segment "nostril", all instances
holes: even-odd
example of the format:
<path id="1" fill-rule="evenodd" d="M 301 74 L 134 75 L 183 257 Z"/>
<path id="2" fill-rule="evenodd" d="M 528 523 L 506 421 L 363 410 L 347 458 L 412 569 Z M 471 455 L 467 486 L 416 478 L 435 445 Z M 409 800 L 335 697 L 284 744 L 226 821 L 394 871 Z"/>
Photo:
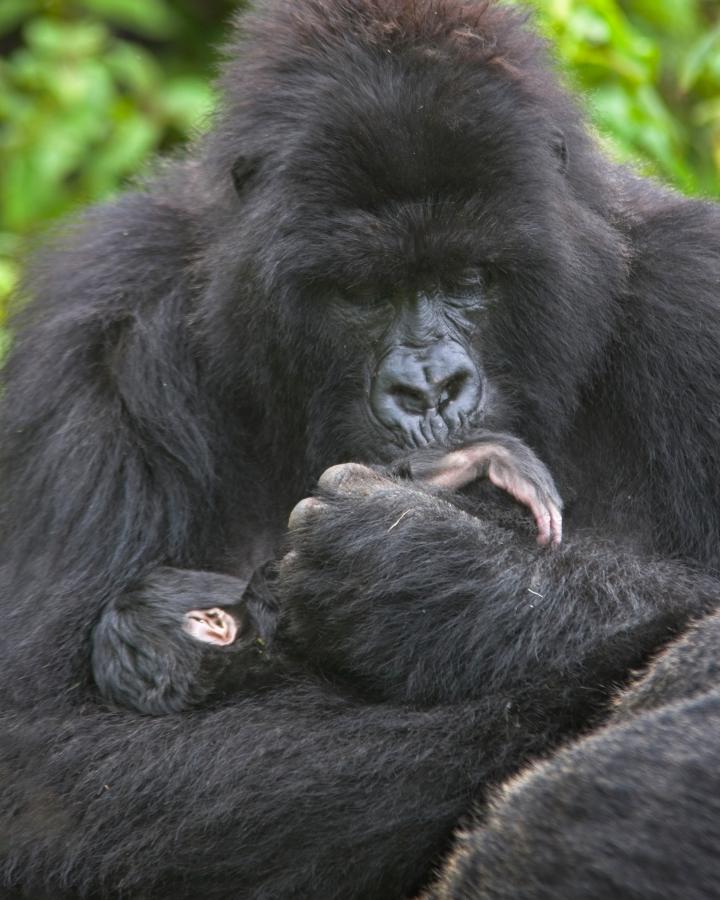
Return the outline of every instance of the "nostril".
<path id="1" fill-rule="evenodd" d="M 405 385 L 395 385 L 389 390 L 389 394 L 396 399 L 397 403 L 404 411 L 408 412 L 421 413 L 432 407 L 432 402 L 427 393 L 421 390 Z"/>
<path id="2" fill-rule="evenodd" d="M 470 376 L 469 372 L 463 371 L 454 374 L 441 385 L 439 393 L 438 404 L 438 409 L 440 412 L 450 403 L 457 399 L 465 386 Z"/>

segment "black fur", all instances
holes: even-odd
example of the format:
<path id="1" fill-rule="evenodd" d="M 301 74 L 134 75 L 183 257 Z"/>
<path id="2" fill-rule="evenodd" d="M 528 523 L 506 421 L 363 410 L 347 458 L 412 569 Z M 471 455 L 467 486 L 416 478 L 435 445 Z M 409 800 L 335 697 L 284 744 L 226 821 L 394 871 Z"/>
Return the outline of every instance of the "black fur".
<path id="1" fill-rule="evenodd" d="M 718 687 L 718 651 L 720 647 L 720 617 L 713 615 L 696 626 L 657 660 L 647 675 L 622 694 L 607 726 L 544 763 L 530 768 L 496 793 L 477 826 L 465 830 L 438 883 L 426 894 L 427 900 L 446 900 L 469 897 L 485 900 L 552 900 L 556 898 L 700 900 L 716 896 L 720 870 L 720 691 Z"/>
<path id="2" fill-rule="evenodd" d="M 159 568 L 104 608 L 93 629 L 91 659 L 93 678 L 102 696 L 122 706 L 149 714 L 162 715 L 209 703 L 231 693 L 250 690 L 268 677 L 275 677 L 277 666 L 268 666 L 266 649 L 270 634 L 263 626 L 269 604 L 258 597 L 253 582 L 247 587 L 236 579 L 212 573 L 164 568 Z M 183 628 L 185 614 L 200 602 L 206 608 L 222 605 L 236 620 L 238 636 L 231 646 L 217 647 L 202 643 L 186 634 Z"/>
<path id="3" fill-rule="evenodd" d="M 608 163 L 597 151 L 538 38 L 515 10 L 493 3 L 434 0 L 274 0 L 241 26 L 220 79 L 224 102 L 209 137 L 143 187 L 61 229 L 31 268 L 1 401 L 2 629 L 3 690 L 0 729 L 0 884 L 29 900 L 92 897 L 390 898 L 406 896 L 424 884 L 470 801 L 558 742 L 600 721 L 608 695 L 661 645 L 716 603 L 720 524 L 720 214 L 715 206 L 678 196 Z M 274 656 L 279 675 L 209 707 L 155 718 L 106 704 L 93 678 L 92 647 L 106 618 L 157 588 L 162 566 L 225 575 L 228 606 L 237 602 L 253 572 L 280 555 L 288 512 L 328 465 L 351 460 L 389 465 L 408 449 L 389 439 L 368 408 L 369 383 L 398 298 L 413 290 L 435 298 L 470 272 L 482 272 L 477 307 L 462 315 L 446 307 L 484 376 L 481 427 L 515 434 L 547 463 L 565 500 L 566 544 L 557 552 L 536 549 L 523 512 L 507 511 L 505 498 L 462 498 L 458 504 L 394 480 L 371 494 L 322 491 L 325 508 L 296 529 L 277 590 L 285 605 Z M 624 753 L 682 754 L 691 710 L 671 705 L 609 728 Z M 585 848 L 598 848 L 606 828 L 633 830 L 630 896 L 663 896 L 663 878 L 641 856 L 655 835 L 600 804 L 588 810 Z M 686 822 L 698 809 L 686 778 L 656 794 L 641 769 L 628 803 L 662 806 L 673 851 L 696 838 Z M 268 635 L 277 618 L 273 591 L 259 591 L 256 613 Z M 551 792 L 545 794 L 539 824 L 565 828 Z M 499 849 L 499 896 L 519 896 Z M 711 715 L 692 734 L 692 747 L 715 740 Z M 558 859 L 577 851 L 550 842 L 546 860 Z M 644 716 L 675 716 L 662 734 Z M 697 895 L 713 871 L 691 875 Z M 582 770 L 585 743 L 568 752 Z"/>

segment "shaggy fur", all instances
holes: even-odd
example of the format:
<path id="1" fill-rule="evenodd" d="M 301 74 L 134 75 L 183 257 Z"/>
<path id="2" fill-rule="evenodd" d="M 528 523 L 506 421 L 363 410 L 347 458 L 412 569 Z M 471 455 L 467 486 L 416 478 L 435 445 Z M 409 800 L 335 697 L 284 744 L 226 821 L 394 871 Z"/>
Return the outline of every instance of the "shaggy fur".
<path id="1" fill-rule="evenodd" d="M 32 265 L 1 398 L 0 499 L 3 693 L 0 703 L 0 885 L 24 898 L 397 898 L 422 887 L 472 799 L 571 735 L 598 722 L 609 694 L 670 637 L 715 605 L 720 564 L 720 214 L 715 206 L 677 196 L 604 161 L 548 61 L 545 47 L 520 14 L 500 4 L 457 0 L 270 0 L 240 25 L 220 79 L 224 100 L 210 136 L 139 189 L 64 226 Z M 273 652 L 278 677 L 242 685 L 234 699 L 155 719 L 105 702 L 93 678 L 92 643 L 119 610 L 140 610 L 146 591 L 188 569 L 223 574 L 228 606 L 237 602 L 253 573 L 281 554 L 288 512 L 329 465 L 351 460 L 390 465 L 404 452 L 368 409 L 369 386 L 397 306 L 409 292 L 448 298 L 442 315 L 456 323 L 484 380 L 482 427 L 513 433 L 547 462 L 566 502 L 565 543 L 558 552 L 537 549 L 521 514 L 485 496 L 447 499 L 391 479 L 378 490 L 322 491 L 323 508 L 294 529 L 293 554 L 280 567 L 281 630 Z M 662 872 L 645 867 L 640 856 L 656 833 L 600 803 L 589 807 L 585 842 L 562 852 L 600 851 L 605 830 L 633 833 L 632 896 L 663 896 Z M 686 778 L 666 790 L 641 767 L 628 803 L 663 808 L 672 852 L 695 838 L 687 822 L 698 810 Z M 687 747 L 686 707 L 674 725 L 613 725 L 623 755 L 639 744 L 661 767 Z M 468 271 L 481 274 L 474 308 L 458 312 L 450 286 L 465 282 Z M 256 610 L 269 634 L 276 618 L 274 588 Z M 538 821 L 565 827 L 548 791 Z M 696 726 L 712 742 L 713 718 Z"/>
<path id="2" fill-rule="evenodd" d="M 477 827 L 465 829 L 437 884 L 425 896 L 427 900 L 455 900 L 469 897 L 485 900 L 552 900 L 556 898 L 702 900 L 716 895 L 720 873 L 720 695 L 717 658 L 720 650 L 720 618 L 716 614 L 701 622 L 658 659 L 647 675 L 621 695 L 607 727 L 506 784 L 493 798 Z"/>

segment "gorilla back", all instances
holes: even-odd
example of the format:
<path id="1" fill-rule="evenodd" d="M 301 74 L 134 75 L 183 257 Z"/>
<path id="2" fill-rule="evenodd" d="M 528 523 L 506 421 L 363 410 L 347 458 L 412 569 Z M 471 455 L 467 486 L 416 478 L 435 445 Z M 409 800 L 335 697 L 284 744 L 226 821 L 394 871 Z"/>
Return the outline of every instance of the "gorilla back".
<path id="1" fill-rule="evenodd" d="M 496 3 L 443 0 L 269 0 L 237 27 L 220 79 L 222 102 L 212 129 L 187 155 L 117 202 L 90 210 L 51 239 L 31 267 L 0 403 L 2 737 L 0 741 L 0 844 L 2 884 L 28 898 L 93 896 L 395 898 L 419 888 L 471 798 L 598 718 L 612 688 L 690 619 L 714 605 L 720 556 L 720 308 L 720 215 L 713 205 L 685 199 L 612 165 L 600 155 L 548 60 L 545 46 L 517 11 Z M 565 499 L 566 546 L 554 553 L 536 548 L 518 517 L 478 505 L 475 518 L 409 484 L 324 498 L 329 514 L 302 523 L 279 578 L 286 637 L 305 672 L 268 677 L 231 702 L 156 720 L 107 705 L 97 692 L 91 656 L 93 630 L 163 578 L 187 580 L 190 605 L 195 570 L 221 574 L 228 607 L 285 547 L 287 514 L 327 466 L 348 461 L 392 465 L 406 454 L 462 445 L 480 430 L 506 431 L 533 448 L 548 465 Z M 253 607 L 264 634 L 273 634 L 276 600 L 261 592 Z M 527 605 L 528 593 L 542 597 L 541 616 Z"/>

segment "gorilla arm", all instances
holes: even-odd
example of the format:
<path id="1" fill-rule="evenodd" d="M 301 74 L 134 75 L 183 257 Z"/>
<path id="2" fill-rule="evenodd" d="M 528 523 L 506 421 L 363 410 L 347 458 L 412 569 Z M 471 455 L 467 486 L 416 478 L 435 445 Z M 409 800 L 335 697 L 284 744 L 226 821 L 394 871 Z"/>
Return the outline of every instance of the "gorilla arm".
<path id="1" fill-rule="evenodd" d="M 163 898 L 272 898 L 311 897 L 320 900 L 407 897 L 420 887 L 480 784 L 501 770 L 506 759 L 499 715 L 479 704 L 427 711 L 411 711 L 353 701 L 314 681 L 296 676 L 290 684 L 238 699 L 224 707 L 156 718 L 119 711 L 107 713 L 88 703 L 82 713 L 69 718 L 51 707 L 24 712 L 0 723 L 0 768 L 12 771 L 0 795 L 1 883 L 40 900 L 102 895 Z"/>
<path id="2" fill-rule="evenodd" d="M 375 697 L 429 704 L 501 694 L 511 707 L 544 716 L 544 722 L 561 722 L 564 717 L 592 714 L 593 699 L 605 701 L 610 689 L 693 617 L 715 606 L 720 595 L 715 581 L 691 575 L 679 565 L 648 562 L 612 545 L 581 537 L 549 550 L 536 547 L 516 511 L 499 514 L 485 506 L 483 520 L 467 514 L 440 496 L 360 467 L 353 467 L 354 478 L 326 477 L 319 499 L 292 518 L 292 548 L 281 568 L 280 588 L 284 601 L 281 637 L 319 667 L 347 677 Z"/>
<path id="3" fill-rule="evenodd" d="M 17 337 L 3 373 L 0 503 L 3 509 L 0 599 L 7 627 L 0 643 L 0 651 L 13 685 L 23 680 L 21 703 L 29 702 L 29 695 L 57 695 L 58 683 L 77 681 L 76 647 L 82 644 L 81 630 L 158 565 L 211 569 L 226 549 L 224 523 L 218 499 L 220 416 L 207 396 L 192 340 L 184 323 L 194 299 L 187 270 L 194 248 L 191 217 L 179 207 L 180 184 L 174 191 L 129 195 L 106 207 L 91 210 L 77 223 L 66 228 L 59 244 L 40 257 L 31 272 L 29 289 L 36 299 L 21 314 Z M 232 547 L 238 558 L 245 548 L 262 529 L 253 522 Z M 250 573 L 237 568 L 238 581 L 229 588 L 226 604 L 237 601 Z M 236 465 L 254 484 L 262 485 L 262 477 L 249 474 L 253 462 L 243 456 Z M 51 655 L 50 665 L 39 666 L 37 660 Z"/>

